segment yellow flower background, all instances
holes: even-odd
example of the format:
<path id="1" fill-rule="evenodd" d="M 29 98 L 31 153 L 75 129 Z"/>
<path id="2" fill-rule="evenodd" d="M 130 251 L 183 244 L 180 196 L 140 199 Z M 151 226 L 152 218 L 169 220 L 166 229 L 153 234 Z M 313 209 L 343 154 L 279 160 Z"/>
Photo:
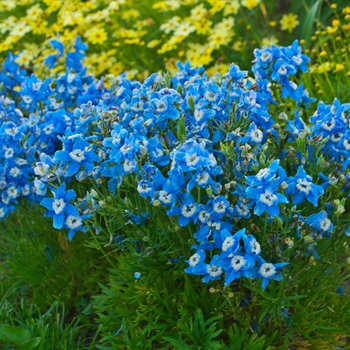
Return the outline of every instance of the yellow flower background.
<path id="1" fill-rule="evenodd" d="M 0 55 L 4 58 L 10 50 L 18 55 L 17 62 L 25 67 L 29 67 L 40 74 L 43 58 L 53 52 L 48 41 L 53 38 L 58 38 L 66 45 L 70 45 L 78 34 L 90 46 L 85 62 L 90 72 L 98 75 L 111 73 L 117 75 L 126 71 L 129 78 L 143 78 L 153 71 L 163 70 L 174 71 L 178 60 L 184 61 L 189 59 L 193 66 L 205 66 L 210 69 L 209 73 L 224 71 L 232 61 L 243 66 L 250 63 L 252 49 L 260 45 L 278 44 L 280 39 L 272 29 L 271 22 L 278 23 L 282 16 L 271 17 L 270 13 L 276 13 L 273 1 L 249 0 L 166 0 L 162 1 L 148 0 L 40 0 L 0 0 Z M 259 21 L 259 32 L 253 29 Z M 59 66 L 54 73 L 60 70 Z"/>

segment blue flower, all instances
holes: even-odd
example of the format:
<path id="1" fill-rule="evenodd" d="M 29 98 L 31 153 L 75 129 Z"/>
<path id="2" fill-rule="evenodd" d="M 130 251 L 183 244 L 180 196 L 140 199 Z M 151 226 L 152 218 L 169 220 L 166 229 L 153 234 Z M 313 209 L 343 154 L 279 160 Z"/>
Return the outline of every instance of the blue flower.
<path id="1" fill-rule="evenodd" d="M 322 233 L 328 232 L 332 232 L 334 228 L 333 224 L 328 217 L 327 212 L 323 210 L 318 213 L 313 214 L 309 216 L 305 219 L 305 223 L 306 223 L 313 228 Z"/>
<path id="2" fill-rule="evenodd" d="M 278 264 L 267 263 L 263 258 L 259 256 L 258 259 L 260 264 L 258 270 L 258 274 L 262 279 L 262 288 L 264 291 L 266 287 L 270 281 L 271 280 L 275 280 L 279 281 L 282 279 L 282 275 L 281 275 L 277 273 L 277 269 L 279 269 L 289 264 L 285 262 L 277 263 Z"/>
<path id="3" fill-rule="evenodd" d="M 91 145 L 85 140 L 81 137 L 78 136 L 71 149 L 67 150 L 57 151 L 55 154 L 55 160 L 69 163 L 68 168 L 67 166 L 66 172 L 69 176 L 73 176 L 79 171 L 81 166 L 88 170 L 94 170 L 94 161 L 99 161 L 100 157 L 95 154 Z"/>
<path id="4" fill-rule="evenodd" d="M 53 224 L 54 228 L 58 229 L 62 228 L 68 216 L 79 217 L 79 211 L 69 202 L 76 198 L 75 191 L 70 189 L 66 191 L 66 184 L 62 182 L 62 185 L 56 189 L 51 188 L 54 198 L 44 198 L 40 204 L 48 209 L 48 210 L 45 214 L 46 217 L 53 217 Z"/>
<path id="5" fill-rule="evenodd" d="M 297 173 L 295 177 L 289 177 L 287 181 L 288 186 L 285 190 L 286 194 L 293 195 L 292 204 L 295 205 L 302 203 L 306 199 L 315 206 L 317 206 L 319 197 L 324 194 L 324 189 L 320 186 L 312 183 L 312 177 L 307 174 L 302 166 L 300 166 Z"/>
<path id="6" fill-rule="evenodd" d="M 167 213 L 170 216 L 179 215 L 178 224 L 181 226 L 186 226 L 190 223 L 188 222 L 192 222 L 196 223 L 198 220 L 198 215 L 199 207 L 198 203 L 196 203 L 192 195 L 188 193 L 184 193 L 183 200 L 180 206 L 173 209 L 168 210 Z"/>
<path id="7" fill-rule="evenodd" d="M 278 216 L 280 212 L 279 205 L 281 203 L 289 203 L 286 197 L 280 193 L 276 192 L 280 186 L 280 183 L 279 179 L 275 179 L 266 186 L 255 187 L 251 186 L 247 188 L 246 192 L 248 197 L 255 201 L 254 214 L 260 216 L 263 212 L 267 211 L 270 216 L 273 217 Z"/>

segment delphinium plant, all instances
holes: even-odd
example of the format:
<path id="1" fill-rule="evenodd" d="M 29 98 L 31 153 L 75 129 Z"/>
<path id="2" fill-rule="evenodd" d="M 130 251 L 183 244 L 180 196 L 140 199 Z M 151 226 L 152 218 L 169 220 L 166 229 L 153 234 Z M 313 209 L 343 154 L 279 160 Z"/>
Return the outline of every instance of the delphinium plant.
<path id="1" fill-rule="evenodd" d="M 44 82 L 20 69 L 11 55 L 5 62 L 1 80 L 3 88 L 1 137 L 4 143 L 2 156 L 1 214 L 9 220 L 18 202 L 25 199 L 43 206 L 55 229 L 66 230 L 70 241 L 76 236 L 86 237 L 88 247 L 101 251 L 110 266 L 110 283 L 104 284 L 94 303 L 102 336 L 98 348 L 162 348 L 239 349 L 326 348 L 346 344 L 349 324 L 349 304 L 346 285 L 349 224 L 347 198 L 349 194 L 349 106 L 336 100 L 330 105 L 320 102 L 316 108 L 308 106 L 315 101 L 296 79 L 299 73 L 306 73 L 309 60 L 301 51 L 297 41 L 287 47 L 270 46 L 256 51 L 251 76 L 232 63 L 227 73 L 208 76 L 203 69 L 179 63 L 179 72 L 174 75 L 154 73 L 142 83 L 129 80 L 123 75 L 105 80 L 88 75 L 81 62 L 87 48 L 78 38 L 71 51 L 65 55 L 63 46 L 58 40 L 51 43 L 56 52 L 44 61 L 52 68 L 61 56 L 66 56 L 66 72 Z"/>

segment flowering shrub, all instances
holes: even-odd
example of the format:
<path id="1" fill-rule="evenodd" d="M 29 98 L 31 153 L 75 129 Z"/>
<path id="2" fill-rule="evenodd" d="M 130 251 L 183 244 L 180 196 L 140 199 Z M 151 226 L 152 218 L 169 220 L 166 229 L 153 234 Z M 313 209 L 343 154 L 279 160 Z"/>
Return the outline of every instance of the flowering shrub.
<path id="1" fill-rule="evenodd" d="M 338 245 L 343 247 L 350 231 L 349 220 L 344 214 L 348 207 L 350 147 L 349 115 L 350 105 L 335 100 L 331 106 L 319 101 L 316 111 L 311 112 L 309 106 L 314 100 L 296 79 L 297 74 L 307 71 L 308 57 L 303 54 L 297 40 L 289 47 L 264 47 L 254 52 L 253 78 L 232 63 L 226 73 L 209 77 L 202 69 L 179 63 L 179 71 L 173 76 L 154 73 L 142 83 L 128 80 L 124 75 L 97 80 L 87 73 L 82 63 L 87 46 L 78 39 L 66 54 L 60 41 L 51 41 L 55 53 L 45 59 L 45 64 L 52 67 L 65 56 L 66 72 L 43 81 L 21 69 L 12 54 L 5 60 L 0 77 L 2 86 L 1 109 L 1 218 L 6 218 L 23 198 L 39 203 L 47 209 L 45 216 L 52 218 L 54 228 L 67 230 L 69 239 L 89 231 L 94 235 L 107 234 L 111 242 L 138 253 L 140 261 L 156 251 L 163 251 L 169 263 L 193 276 L 193 284 L 199 275 L 203 282 L 234 289 L 237 283 L 259 294 L 272 282 L 295 277 L 292 264 L 311 259 L 327 259 L 323 254 Z M 141 283 L 148 270 L 132 271 L 131 276 Z M 283 310 L 286 321 L 290 317 L 287 307 Z"/>
<path id="2" fill-rule="evenodd" d="M 42 60 L 52 52 L 49 43 L 50 39 L 57 36 L 66 45 L 71 45 L 78 34 L 91 46 L 84 63 L 91 73 L 98 75 L 110 73 L 117 75 L 127 70 L 129 79 L 137 75 L 141 79 L 147 77 L 149 71 L 168 70 L 175 74 L 177 59 L 190 59 L 192 64 L 197 67 L 204 65 L 212 68 L 208 73 L 225 72 L 232 61 L 243 64 L 251 60 L 253 47 L 283 41 L 283 35 L 271 34 L 271 28 L 277 27 L 290 33 L 298 25 L 297 14 L 282 14 L 285 10 L 274 1 L 268 0 L 231 1 L 193 0 L 180 1 L 176 0 L 166 1 L 151 0 L 146 3 L 142 1 L 124 0 L 102 1 L 64 0 L 16 1 L 0 0 L 0 9 L 3 20 L 0 27 L 0 53 L 5 57 L 7 51 L 11 50 L 18 54 L 16 61 L 20 66 L 29 67 L 39 74 L 46 75 L 42 71 Z M 52 73 L 63 72 L 60 64 Z"/>

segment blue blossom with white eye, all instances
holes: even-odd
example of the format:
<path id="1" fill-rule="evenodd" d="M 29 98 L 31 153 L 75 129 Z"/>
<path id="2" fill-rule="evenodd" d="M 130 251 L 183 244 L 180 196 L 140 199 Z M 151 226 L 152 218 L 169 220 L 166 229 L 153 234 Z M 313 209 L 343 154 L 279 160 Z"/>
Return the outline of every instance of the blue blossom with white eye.
<path id="1" fill-rule="evenodd" d="M 204 266 L 203 264 L 206 257 L 205 251 L 201 250 L 197 250 L 195 254 L 193 254 L 188 260 L 184 260 L 190 265 L 185 270 L 186 273 L 190 274 L 199 275 L 204 274 Z"/>
<path id="2" fill-rule="evenodd" d="M 94 161 L 99 161 L 100 157 L 93 152 L 93 148 L 87 141 L 80 137 L 77 137 L 71 149 L 67 150 L 57 151 L 55 154 L 55 160 L 68 163 L 68 168 L 67 166 L 66 172 L 68 176 L 72 176 L 76 174 L 80 170 L 81 166 L 88 170 L 94 170 Z"/>
<path id="3" fill-rule="evenodd" d="M 51 188 L 51 191 L 54 197 L 52 198 L 44 198 L 40 204 L 48 209 L 48 210 L 45 214 L 46 217 L 53 217 L 53 224 L 54 228 L 61 229 L 63 226 L 68 216 L 79 217 L 79 213 L 77 209 L 70 202 L 76 198 L 75 190 L 70 189 L 66 191 L 66 184 L 62 183 L 57 189 Z"/>
<path id="4" fill-rule="evenodd" d="M 202 264 L 203 274 L 205 274 L 205 275 L 202 280 L 203 282 L 208 283 L 209 281 L 216 280 L 220 279 L 222 275 L 224 272 L 222 265 L 222 261 L 221 261 L 219 256 L 218 255 L 214 255 L 211 260 L 209 264 Z"/>
<path id="5" fill-rule="evenodd" d="M 87 219 L 93 216 L 91 215 L 93 214 L 87 214 L 79 216 L 72 215 L 68 215 L 64 223 L 63 229 L 64 228 L 68 229 L 68 240 L 72 240 L 75 235 L 77 231 L 82 231 L 87 232 L 88 228 L 84 226 L 83 225 L 83 220 Z"/>
<path id="6" fill-rule="evenodd" d="M 231 255 L 222 262 L 222 266 L 226 273 L 225 281 L 225 285 L 229 284 L 233 281 L 242 277 L 251 278 L 255 277 L 255 268 L 254 270 L 255 263 L 255 259 L 253 255 L 247 254 L 236 253 Z"/>
<path id="7" fill-rule="evenodd" d="M 315 206 L 317 206 L 319 197 L 324 194 L 324 190 L 321 186 L 317 185 L 312 182 L 312 178 L 309 174 L 308 176 L 302 165 L 300 166 L 297 173 L 295 177 L 289 177 L 286 182 L 288 186 L 285 190 L 285 194 L 292 195 L 292 204 L 297 205 L 301 203 L 306 199 Z"/>
<path id="8" fill-rule="evenodd" d="M 329 219 L 326 211 L 323 210 L 318 213 L 312 214 L 305 219 L 305 223 L 307 224 L 321 233 L 332 232 L 334 228 L 334 224 Z"/>
<path id="9" fill-rule="evenodd" d="M 198 217 L 199 205 L 194 199 L 192 195 L 188 193 L 183 194 L 183 199 L 180 205 L 174 209 L 170 209 L 166 212 L 168 216 L 179 216 L 178 223 L 181 226 L 186 226 L 190 223 L 188 222 L 192 222 L 196 223 L 198 221 Z"/>
<path id="10" fill-rule="evenodd" d="M 259 216 L 265 211 L 272 217 L 278 216 L 280 212 L 279 205 L 281 203 L 288 203 L 287 198 L 283 195 L 277 192 L 281 184 L 280 179 L 274 179 L 268 185 L 258 187 L 250 186 L 246 189 L 247 196 L 255 201 L 254 214 Z"/>
<path id="11" fill-rule="evenodd" d="M 277 264 L 268 263 L 260 256 L 258 256 L 259 265 L 258 270 L 257 272 L 258 276 L 262 278 L 262 289 L 264 290 L 271 280 L 276 280 L 278 281 L 282 280 L 282 275 L 278 274 L 277 270 L 289 264 L 286 262 L 277 263 Z"/>
<path id="12" fill-rule="evenodd" d="M 269 167 L 259 170 L 259 171 L 256 175 L 252 176 L 247 176 L 246 179 L 248 185 L 253 186 L 263 186 L 267 184 L 271 181 L 276 178 L 277 171 L 278 171 L 280 167 L 279 166 L 280 160 L 278 159 L 272 162 L 269 166 Z"/>

